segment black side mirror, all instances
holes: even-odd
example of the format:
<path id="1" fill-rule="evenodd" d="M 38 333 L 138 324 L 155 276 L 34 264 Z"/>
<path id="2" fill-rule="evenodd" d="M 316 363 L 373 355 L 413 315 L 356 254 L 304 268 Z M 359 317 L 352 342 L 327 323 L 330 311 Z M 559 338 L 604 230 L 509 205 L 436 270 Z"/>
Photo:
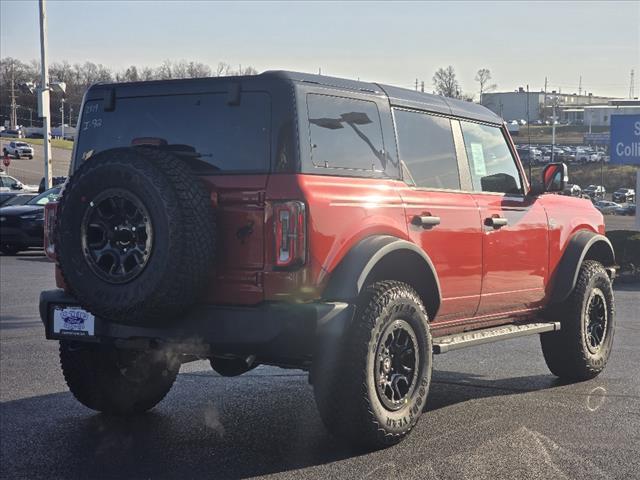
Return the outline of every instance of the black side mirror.
<path id="1" fill-rule="evenodd" d="M 568 181 L 568 169 L 565 163 L 559 163 L 549 163 L 544 169 L 542 173 L 542 185 L 545 192 L 563 192 Z"/>
<path id="2" fill-rule="evenodd" d="M 17 182 L 16 182 L 11 185 L 11 189 L 15 190 L 19 190 L 23 189 L 23 185 L 21 183 Z"/>

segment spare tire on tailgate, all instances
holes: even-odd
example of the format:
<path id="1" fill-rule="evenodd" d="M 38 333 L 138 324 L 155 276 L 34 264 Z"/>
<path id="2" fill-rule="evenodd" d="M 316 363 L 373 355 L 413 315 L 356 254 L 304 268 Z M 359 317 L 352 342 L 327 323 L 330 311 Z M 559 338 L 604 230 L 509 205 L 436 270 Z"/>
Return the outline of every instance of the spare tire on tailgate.
<path id="1" fill-rule="evenodd" d="M 64 190 L 59 204 L 56 227 L 56 249 L 61 272 L 67 286 L 82 306 L 98 316 L 118 323 L 134 325 L 156 325 L 172 320 L 195 302 L 207 283 L 213 261 L 215 242 L 215 219 L 209 193 L 200 179 L 193 175 L 185 162 L 169 153 L 154 149 L 137 147 L 108 150 L 91 157 L 70 178 Z"/>

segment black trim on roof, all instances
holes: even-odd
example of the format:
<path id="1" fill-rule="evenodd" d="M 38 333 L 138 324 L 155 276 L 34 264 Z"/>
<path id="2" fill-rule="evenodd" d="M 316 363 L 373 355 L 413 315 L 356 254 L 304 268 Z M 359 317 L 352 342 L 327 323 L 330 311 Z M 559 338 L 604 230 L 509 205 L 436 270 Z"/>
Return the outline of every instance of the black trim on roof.
<path id="1" fill-rule="evenodd" d="M 446 115 L 450 115 L 468 119 L 500 125 L 504 122 L 499 116 L 484 106 L 471 102 L 459 100 L 437 95 L 419 92 L 412 90 L 386 85 L 379 85 L 387 95 L 392 106 L 402 107 L 412 109 L 423 110 Z"/>

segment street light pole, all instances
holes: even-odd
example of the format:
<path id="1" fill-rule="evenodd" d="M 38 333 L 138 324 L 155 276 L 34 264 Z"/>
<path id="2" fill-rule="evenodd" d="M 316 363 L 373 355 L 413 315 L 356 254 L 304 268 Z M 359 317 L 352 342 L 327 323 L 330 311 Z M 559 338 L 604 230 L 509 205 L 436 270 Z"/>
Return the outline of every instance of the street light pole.
<path id="1" fill-rule="evenodd" d="M 551 162 L 554 162 L 555 156 L 555 140 L 556 120 L 555 122 L 556 114 L 556 98 L 553 98 L 552 102 L 552 143 Z"/>
<path id="2" fill-rule="evenodd" d="M 50 124 L 49 82 L 48 75 L 47 54 L 47 34 L 46 11 L 45 0 L 39 0 L 40 28 L 41 60 L 42 75 L 41 82 L 41 87 L 39 95 L 40 105 L 40 115 L 43 119 L 43 139 L 44 161 L 44 186 L 46 190 L 52 188 L 52 174 Z"/>
<path id="3" fill-rule="evenodd" d="M 61 135 L 63 140 L 65 137 L 64 132 L 65 134 L 64 114 L 64 105 L 65 101 L 64 96 L 61 100 Z"/>

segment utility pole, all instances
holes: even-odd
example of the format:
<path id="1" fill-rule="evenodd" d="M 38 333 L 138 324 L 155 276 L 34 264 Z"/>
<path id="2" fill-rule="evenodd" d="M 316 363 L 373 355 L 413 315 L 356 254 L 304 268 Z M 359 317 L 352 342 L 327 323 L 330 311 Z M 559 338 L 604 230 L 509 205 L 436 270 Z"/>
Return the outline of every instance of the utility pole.
<path id="1" fill-rule="evenodd" d="M 17 106 L 15 98 L 15 65 L 12 59 L 11 70 L 11 101 L 10 124 L 10 128 L 14 131 L 17 127 Z"/>
<path id="2" fill-rule="evenodd" d="M 630 75 L 630 79 L 629 98 L 632 99 L 633 99 L 635 95 L 634 90 L 634 76 L 635 74 L 634 69 L 631 69 Z"/>
<path id="3" fill-rule="evenodd" d="M 422 81 L 421 84 L 421 92 L 424 93 L 424 81 Z"/>
<path id="4" fill-rule="evenodd" d="M 544 92 L 544 107 L 543 107 L 545 118 L 542 119 L 544 120 L 546 119 L 547 111 L 546 112 L 547 104 L 547 82 L 548 80 L 546 76 L 545 75 Z"/>
<path id="5" fill-rule="evenodd" d="M 556 123 L 555 119 L 556 115 L 556 98 L 558 97 L 554 97 L 552 100 L 552 144 L 551 161 L 553 164 L 555 157 L 555 139 Z"/>
<path id="6" fill-rule="evenodd" d="M 65 138 L 64 133 L 65 133 L 64 114 L 64 106 L 65 100 L 63 96 L 61 100 L 61 105 L 60 109 L 61 113 L 61 134 L 63 140 Z"/>
<path id="7" fill-rule="evenodd" d="M 415 83 L 415 90 L 418 91 L 418 78 L 416 78 Z"/>
<path id="8" fill-rule="evenodd" d="M 582 76 L 580 76 L 579 79 L 579 96 L 581 96 L 582 90 Z"/>
<path id="9" fill-rule="evenodd" d="M 50 120 L 49 86 L 47 56 L 47 34 L 46 11 L 45 0 L 39 0 L 41 63 L 42 73 L 40 95 L 39 94 L 40 106 L 40 114 L 43 119 L 43 139 L 44 161 L 44 186 L 46 190 L 52 188 L 52 164 L 51 153 Z"/>
<path id="10" fill-rule="evenodd" d="M 530 123 L 530 117 L 529 102 L 530 104 L 529 95 L 529 86 L 527 83 L 527 97 L 526 104 L 527 124 L 528 146 L 528 152 L 529 158 L 528 162 L 529 170 L 529 181 L 531 185 L 532 179 L 532 159 L 531 146 Z"/>

